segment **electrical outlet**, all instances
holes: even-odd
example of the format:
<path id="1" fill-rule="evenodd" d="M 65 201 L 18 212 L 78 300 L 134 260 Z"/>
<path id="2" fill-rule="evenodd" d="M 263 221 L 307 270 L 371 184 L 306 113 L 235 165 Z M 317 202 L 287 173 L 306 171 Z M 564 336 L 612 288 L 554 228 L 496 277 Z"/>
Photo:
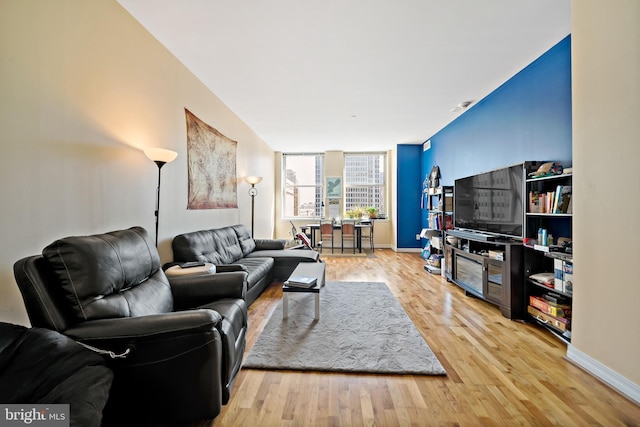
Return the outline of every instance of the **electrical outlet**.
<path id="1" fill-rule="evenodd" d="M 416 234 L 416 240 L 420 240 L 420 234 Z"/>

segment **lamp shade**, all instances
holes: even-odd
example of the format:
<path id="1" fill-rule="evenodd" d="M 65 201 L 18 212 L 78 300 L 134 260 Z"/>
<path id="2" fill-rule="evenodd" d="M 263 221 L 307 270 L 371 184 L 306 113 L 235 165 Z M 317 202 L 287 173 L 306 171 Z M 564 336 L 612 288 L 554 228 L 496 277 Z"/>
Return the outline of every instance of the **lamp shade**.
<path id="1" fill-rule="evenodd" d="M 174 151 L 166 149 L 160 148 L 156 148 L 153 147 L 144 149 L 144 154 L 151 160 L 155 162 L 169 163 L 173 161 L 177 157 L 178 153 Z"/>
<path id="2" fill-rule="evenodd" d="M 257 176 L 247 176 L 245 179 L 248 183 L 254 185 L 259 183 L 264 178 Z"/>

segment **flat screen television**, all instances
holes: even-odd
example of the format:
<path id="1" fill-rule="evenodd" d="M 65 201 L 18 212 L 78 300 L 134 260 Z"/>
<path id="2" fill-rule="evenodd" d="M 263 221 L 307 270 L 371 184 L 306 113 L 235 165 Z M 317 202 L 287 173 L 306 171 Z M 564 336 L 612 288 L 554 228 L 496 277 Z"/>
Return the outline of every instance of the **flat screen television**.
<path id="1" fill-rule="evenodd" d="M 525 171 L 523 163 L 454 180 L 454 228 L 466 230 L 497 236 L 522 239 L 524 226 L 524 191 Z"/>

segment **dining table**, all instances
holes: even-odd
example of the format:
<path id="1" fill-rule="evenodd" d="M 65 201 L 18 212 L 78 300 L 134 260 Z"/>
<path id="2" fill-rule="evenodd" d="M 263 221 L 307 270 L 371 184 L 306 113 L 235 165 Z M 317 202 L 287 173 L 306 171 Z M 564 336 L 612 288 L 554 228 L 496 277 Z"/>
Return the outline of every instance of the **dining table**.
<path id="1" fill-rule="evenodd" d="M 311 242 L 311 247 L 316 248 L 316 235 L 320 228 L 320 223 L 318 222 L 316 223 L 309 223 L 305 225 L 300 227 L 302 232 L 306 234 L 309 238 Z M 371 228 L 371 221 L 360 221 L 355 224 L 356 236 L 356 242 L 359 253 L 362 253 L 362 230 L 367 228 Z M 341 222 L 334 222 L 333 225 L 334 230 L 341 230 Z"/>

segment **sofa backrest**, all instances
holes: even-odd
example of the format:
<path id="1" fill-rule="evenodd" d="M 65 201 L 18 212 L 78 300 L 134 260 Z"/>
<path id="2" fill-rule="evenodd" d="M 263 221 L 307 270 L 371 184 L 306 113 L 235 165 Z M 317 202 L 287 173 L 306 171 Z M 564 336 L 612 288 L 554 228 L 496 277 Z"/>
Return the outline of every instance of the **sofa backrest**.
<path id="1" fill-rule="evenodd" d="M 217 265 L 221 265 L 232 264 L 248 254 L 255 249 L 255 242 L 251 237 L 249 231 L 246 226 L 241 224 L 215 229 L 203 230 L 181 234 L 175 237 L 172 242 L 174 261 L 179 262 L 196 261 L 207 262 Z"/>
<path id="2" fill-rule="evenodd" d="M 47 246 L 41 253 L 50 266 L 56 282 L 46 284 L 59 288 L 58 292 L 77 321 L 139 316 L 169 312 L 173 311 L 173 299 L 170 284 L 161 267 L 159 255 L 146 230 L 140 227 L 89 236 L 76 236 L 60 239 Z"/>
<path id="3" fill-rule="evenodd" d="M 244 225 L 240 224 L 232 226 L 240 245 L 242 252 L 243 256 L 247 256 L 248 254 L 252 252 L 256 249 L 256 245 L 255 240 L 251 237 L 250 230 Z"/>

